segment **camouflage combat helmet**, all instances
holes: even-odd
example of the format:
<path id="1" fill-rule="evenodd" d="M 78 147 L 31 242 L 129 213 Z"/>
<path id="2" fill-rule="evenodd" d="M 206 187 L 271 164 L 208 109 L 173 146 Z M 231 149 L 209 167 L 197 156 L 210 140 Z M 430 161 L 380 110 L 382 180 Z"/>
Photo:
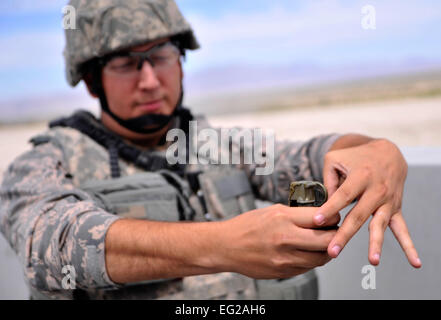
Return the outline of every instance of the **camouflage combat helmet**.
<path id="1" fill-rule="evenodd" d="M 153 114 L 142 115 L 135 118 L 123 119 L 111 111 L 108 104 L 107 98 L 101 83 L 100 68 L 96 61 L 114 53 L 163 38 L 171 38 L 179 43 L 179 49 L 183 55 L 186 49 L 196 50 L 199 46 L 191 27 L 180 12 L 174 0 L 70 0 L 69 5 L 75 8 L 76 28 L 72 29 L 66 29 L 66 46 L 64 52 L 66 68 L 66 78 L 71 86 L 76 86 L 84 76 L 86 72 L 92 74 L 92 90 L 98 96 L 102 110 L 111 116 L 114 120 L 127 129 L 139 133 L 152 133 L 160 131 L 174 118 L 188 113 L 182 106 L 183 96 L 183 89 L 181 83 L 181 96 L 171 115 Z"/>
<path id="2" fill-rule="evenodd" d="M 82 78 L 80 68 L 82 64 L 91 60 L 120 50 L 166 37 L 179 36 L 182 49 L 198 49 L 199 45 L 194 35 L 191 27 L 180 12 L 174 0 L 70 0 L 68 4 L 75 8 L 76 24 L 76 29 L 66 29 L 66 46 L 64 52 L 67 80 L 71 86 L 76 86 Z"/>

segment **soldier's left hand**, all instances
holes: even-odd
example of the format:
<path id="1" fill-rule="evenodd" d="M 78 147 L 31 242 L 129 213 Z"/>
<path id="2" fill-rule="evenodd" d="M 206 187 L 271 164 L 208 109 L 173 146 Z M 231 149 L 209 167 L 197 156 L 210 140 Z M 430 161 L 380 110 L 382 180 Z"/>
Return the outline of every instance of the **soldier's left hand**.
<path id="1" fill-rule="evenodd" d="M 380 139 L 355 147 L 330 151 L 325 157 L 323 176 L 325 185 L 329 194 L 329 199 L 316 214 L 314 218 L 317 225 L 323 224 L 336 214 L 355 200 L 359 200 L 347 215 L 338 231 L 328 246 L 328 254 L 335 258 L 353 236 L 368 219 L 372 215 L 369 225 L 370 240 L 368 257 L 371 264 L 378 265 L 381 254 L 385 230 L 389 226 L 405 253 L 410 264 L 416 268 L 421 267 L 421 262 L 408 231 L 401 209 L 404 185 L 407 174 L 407 163 L 398 148 L 392 143 L 386 140 Z"/>

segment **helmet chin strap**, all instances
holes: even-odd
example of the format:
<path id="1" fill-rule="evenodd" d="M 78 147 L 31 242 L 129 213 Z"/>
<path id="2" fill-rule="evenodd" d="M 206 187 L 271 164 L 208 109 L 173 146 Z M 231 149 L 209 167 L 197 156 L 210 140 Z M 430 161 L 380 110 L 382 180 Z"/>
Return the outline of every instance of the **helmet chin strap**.
<path id="1" fill-rule="evenodd" d="M 103 91 L 104 90 L 100 90 L 99 98 L 102 110 L 111 116 L 118 124 L 127 129 L 134 132 L 142 134 L 149 134 L 158 132 L 168 125 L 173 118 L 179 115 L 182 110 L 183 92 L 182 88 L 179 100 L 173 111 L 171 115 L 151 114 L 144 115 L 137 117 L 131 118 L 126 120 L 119 117 L 111 111 L 108 105 L 107 99 Z"/>

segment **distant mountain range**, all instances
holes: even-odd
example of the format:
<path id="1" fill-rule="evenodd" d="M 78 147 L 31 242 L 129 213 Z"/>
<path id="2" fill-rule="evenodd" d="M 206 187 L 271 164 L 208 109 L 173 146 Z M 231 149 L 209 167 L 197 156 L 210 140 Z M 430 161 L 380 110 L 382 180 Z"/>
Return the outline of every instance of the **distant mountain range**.
<path id="1" fill-rule="evenodd" d="M 188 92 L 192 92 L 194 96 L 204 96 L 208 94 L 221 94 L 233 92 L 242 92 L 245 90 L 271 89 L 279 87 L 299 87 L 315 85 L 319 85 L 336 82 L 345 82 L 351 80 L 364 79 L 394 75 L 410 74 L 428 70 L 434 70 L 441 69 L 441 59 L 437 61 L 424 60 L 415 58 L 404 61 L 398 62 L 379 63 L 344 65 L 336 67 L 326 67 L 312 63 L 294 64 L 275 67 L 246 65 L 232 65 L 218 68 L 206 69 L 200 72 L 186 76 L 186 87 Z"/>
<path id="2" fill-rule="evenodd" d="M 239 101 L 233 97 L 240 96 L 241 101 L 256 94 L 263 98 L 266 92 L 270 92 L 284 88 L 294 91 L 303 88 L 312 88 L 332 84 L 341 84 L 348 87 L 354 80 L 372 79 L 390 77 L 399 79 L 408 75 L 422 73 L 433 70 L 441 70 L 441 61 L 429 61 L 417 59 L 396 63 L 382 63 L 359 65 L 348 65 L 337 67 L 324 67 L 313 63 L 295 64 L 275 67 L 247 65 L 231 65 L 220 68 L 213 68 L 186 75 L 184 84 L 185 88 L 186 104 L 193 107 L 196 112 L 203 112 L 207 114 L 216 114 L 224 112 L 238 111 L 238 107 L 234 108 L 229 104 Z M 1 117 L 0 124 L 48 120 L 61 115 L 66 115 L 79 108 L 84 108 L 96 113 L 99 109 L 97 101 L 89 96 L 84 89 L 70 92 L 43 96 L 24 96 L 20 98 L 0 102 Z M 253 108 L 253 102 L 249 103 L 240 110 L 247 111 Z M 219 108 L 220 104 L 227 107 Z M 271 100 L 271 95 L 266 96 Z"/>

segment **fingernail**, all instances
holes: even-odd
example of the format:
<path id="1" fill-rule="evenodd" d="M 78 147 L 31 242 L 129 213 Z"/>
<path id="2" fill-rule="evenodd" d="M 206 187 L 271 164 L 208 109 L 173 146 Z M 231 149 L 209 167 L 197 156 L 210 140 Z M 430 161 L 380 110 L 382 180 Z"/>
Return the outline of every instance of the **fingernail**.
<path id="1" fill-rule="evenodd" d="M 317 225 L 321 225 L 324 224 L 325 220 L 325 217 L 323 215 L 319 214 L 314 217 L 314 218 Z"/>
<path id="2" fill-rule="evenodd" d="M 341 247 L 337 245 L 336 245 L 332 248 L 332 252 L 333 252 L 335 256 L 338 256 L 339 252 L 340 254 L 341 248 Z"/>
<path id="3" fill-rule="evenodd" d="M 374 256 L 374 260 L 379 261 L 380 259 L 380 254 L 376 253 L 377 254 L 374 254 L 373 258 Z"/>
<path id="4" fill-rule="evenodd" d="M 416 260 L 417 264 L 422 265 L 421 261 L 418 257 Z"/>

